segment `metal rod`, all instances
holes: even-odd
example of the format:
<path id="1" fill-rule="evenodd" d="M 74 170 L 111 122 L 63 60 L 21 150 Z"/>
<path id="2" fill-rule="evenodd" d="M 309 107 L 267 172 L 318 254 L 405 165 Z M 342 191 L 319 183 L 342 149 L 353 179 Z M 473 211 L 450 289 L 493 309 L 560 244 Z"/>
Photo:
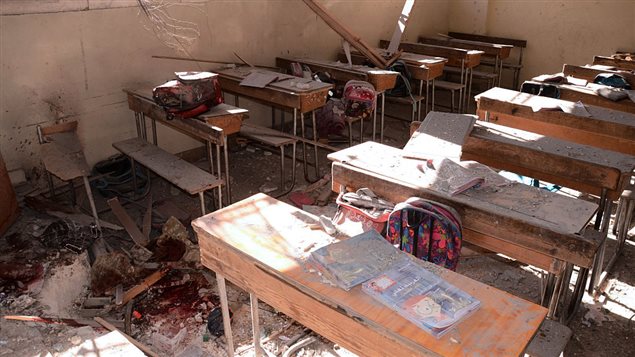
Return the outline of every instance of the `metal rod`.
<path id="1" fill-rule="evenodd" d="M 216 273 L 217 284 L 219 291 L 219 295 L 221 302 L 221 309 L 223 320 L 224 332 L 226 340 L 227 348 L 227 352 L 229 357 L 234 357 L 234 347 L 231 326 L 230 322 L 231 318 L 229 311 L 229 309 L 225 279 L 223 275 L 217 272 Z"/>
<path id="2" fill-rule="evenodd" d="M 251 316 L 252 322 L 252 329 L 254 348 L 256 357 L 260 357 L 262 354 L 260 343 L 260 334 L 259 319 L 258 298 L 254 293 L 250 293 Z"/>
<path id="3" fill-rule="evenodd" d="M 199 192 L 200 205 L 202 217 L 203 216 L 206 214 L 205 207 L 204 191 L 200 191 L 202 192 Z"/>
<path id="4" fill-rule="evenodd" d="M 86 192 L 88 198 L 95 223 L 98 229 L 101 230 L 101 227 L 97 212 L 96 206 L 94 200 L 91 187 L 89 182 L 87 176 L 82 176 Z"/>
<path id="5" fill-rule="evenodd" d="M 156 120 L 153 118 L 151 118 L 151 126 L 153 137 L 153 142 L 155 146 L 158 145 L 157 131 L 156 124 Z"/>
<path id="6" fill-rule="evenodd" d="M 224 155 L 225 171 L 225 175 L 227 179 L 226 185 L 226 189 L 227 199 L 228 205 L 232 203 L 231 183 L 230 179 L 229 162 L 228 147 L 227 136 L 223 134 L 223 141 Z"/>
<path id="7" fill-rule="evenodd" d="M 381 119 L 380 138 L 380 142 L 383 143 L 384 131 L 384 121 L 385 103 L 385 95 L 386 94 L 382 95 L 381 112 L 382 114 Z"/>

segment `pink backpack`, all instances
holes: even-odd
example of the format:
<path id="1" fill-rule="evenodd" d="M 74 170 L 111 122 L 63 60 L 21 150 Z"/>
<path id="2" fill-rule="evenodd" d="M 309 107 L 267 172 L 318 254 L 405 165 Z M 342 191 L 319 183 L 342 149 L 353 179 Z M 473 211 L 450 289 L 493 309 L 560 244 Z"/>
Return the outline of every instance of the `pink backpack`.
<path id="1" fill-rule="evenodd" d="M 345 115 L 349 117 L 358 117 L 365 118 L 370 116 L 375 108 L 376 94 L 374 87 L 369 83 L 362 81 L 350 80 L 345 84 L 342 101 L 343 101 L 345 108 Z"/>

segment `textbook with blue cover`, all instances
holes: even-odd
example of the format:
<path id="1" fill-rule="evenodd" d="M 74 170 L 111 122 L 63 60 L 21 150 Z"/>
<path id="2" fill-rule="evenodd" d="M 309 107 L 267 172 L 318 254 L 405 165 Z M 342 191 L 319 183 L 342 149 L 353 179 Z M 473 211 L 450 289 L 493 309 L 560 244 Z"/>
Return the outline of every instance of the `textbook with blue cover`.
<path id="1" fill-rule="evenodd" d="M 374 229 L 364 233 L 323 247 L 312 252 L 311 257 L 316 267 L 342 289 L 348 290 L 380 274 L 393 264 L 395 260 L 404 258 L 402 254 L 389 243 Z"/>

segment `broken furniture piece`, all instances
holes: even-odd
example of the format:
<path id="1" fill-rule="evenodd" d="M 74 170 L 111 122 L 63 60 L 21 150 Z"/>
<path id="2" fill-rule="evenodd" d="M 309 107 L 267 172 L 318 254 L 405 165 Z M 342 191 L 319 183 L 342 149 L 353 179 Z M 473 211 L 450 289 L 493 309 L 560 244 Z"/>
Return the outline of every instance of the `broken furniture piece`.
<path id="1" fill-rule="evenodd" d="M 296 160 L 296 148 L 297 140 L 290 136 L 270 128 L 248 124 L 243 124 L 240 131 L 240 135 L 260 143 L 266 145 L 276 148 L 279 148 L 281 157 L 280 166 L 280 193 L 276 196 L 281 196 L 289 192 L 295 185 L 296 170 L 295 166 Z M 292 155 L 291 166 L 292 168 L 291 181 L 288 188 L 286 184 L 285 165 L 285 146 L 290 145 L 292 146 Z"/>
<path id="2" fill-rule="evenodd" d="M 347 291 L 320 281 L 316 274 L 308 271 L 300 258 L 310 246 L 320 247 L 331 242 L 333 238 L 323 231 L 309 228 L 318 222 L 318 217 L 262 194 L 258 194 L 191 222 L 200 243 L 202 265 L 216 272 L 225 324 L 226 341 L 233 341 L 225 290 L 225 278 L 250 293 L 253 305 L 260 299 L 308 328 L 351 351 L 360 355 L 418 356 L 423 355 L 458 355 L 474 353 L 480 355 L 521 355 L 547 315 L 547 309 L 445 269 L 433 269 L 440 278 L 467 291 L 481 302 L 481 308 L 460 323 L 452 338 L 435 338 L 357 288 Z M 257 309 L 252 305 L 252 324 L 257 327 L 258 318 Z M 234 355 L 233 343 L 227 342 L 229 356 Z M 497 339 L 483 339 L 483 334 L 495 334 Z M 254 346 L 260 346 L 259 335 L 254 334 Z M 435 267 L 431 262 L 417 261 L 427 267 Z"/>
<path id="3" fill-rule="evenodd" d="M 158 145 L 156 126 L 156 121 L 187 135 L 205 142 L 209 164 L 209 172 L 217 177 L 222 178 L 221 162 L 224 161 L 225 178 L 224 183 L 227 196 L 227 202 L 231 204 L 231 195 L 229 167 L 229 159 L 227 141 L 227 136 L 238 132 L 243 121 L 247 115 L 247 110 L 222 103 L 211 108 L 206 112 L 192 118 L 169 120 L 164 109 L 153 101 L 151 88 L 141 89 L 124 89 L 128 97 L 128 106 L 135 114 L 137 136 L 147 141 L 146 116 L 151 119 L 153 144 Z M 216 164 L 214 164 L 212 144 L 215 148 Z M 223 147 L 223 160 L 221 160 L 220 147 Z"/>
<path id="4" fill-rule="evenodd" d="M 132 165 L 132 171 L 135 172 L 135 164 L 137 162 L 179 188 L 191 195 L 198 195 L 200 199 L 201 214 L 206 215 L 205 205 L 204 192 L 216 188 L 218 189 L 218 208 L 222 207 L 222 190 L 223 180 L 211 174 L 184 160 L 179 158 L 140 138 L 133 138 L 111 144 L 114 148 L 130 158 Z M 136 183 L 134 183 L 134 188 L 136 191 Z M 132 181 L 136 181 L 135 175 Z"/>
<path id="5" fill-rule="evenodd" d="M 72 121 L 45 127 L 37 126 L 38 141 L 41 145 L 41 157 L 47 176 L 49 185 L 50 195 L 55 197 L 55 188 L 52 179 L 51 174 L 63 181 L 68 181 L 71 188 L 71 193 L 74 201 L 74 194 L 73 179 L 81 177 L 84 185 L 92 214 L 97 228 L 101 228 L 90 184 L 88 178 L 91 171 L 87 163 L 78 137 L 76 132 L 78 125 L 78 121 Z"/>

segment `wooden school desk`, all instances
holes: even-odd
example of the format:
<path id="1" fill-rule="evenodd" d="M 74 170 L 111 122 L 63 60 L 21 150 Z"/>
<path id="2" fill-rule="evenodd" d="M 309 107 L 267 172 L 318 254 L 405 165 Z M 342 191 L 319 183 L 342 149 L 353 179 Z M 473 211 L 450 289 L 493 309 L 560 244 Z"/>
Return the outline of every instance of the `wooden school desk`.
<path id="1" fill-rule="evenodd" d="M 631 70 L 631 71 L 635 70 L 635 61 L 625 60 L 611 57 L 601 56 L 594 56 L 593 64 L 595 65 L 612 66 L 620 70 Z"/>
<path id="2" fill-rule="evenodd" d="M 231 204 L 231 191 L 229 181 L 229 162 L 227 142 L 227 136 L 239 132 L 241 124 L 247 114 L 247 110 L 235 107 L 224 103 L 216 106 L 194 118 L 168 120 L 165 109 L 155 103 L 152 97 L 152 89 L 148 87 L 139 89 L 123 89 L 127 94 L 129 107 L 135 114 L 138 136 L 147 140 L 147 134 L 145 116 L 150 117 L 151 124 L 153 144 L 157 146 L 156 120 L 162 124 L 206 143 L 210 174 L 214 174 L 215 166 L 213 162 L 212 145 L 216 147 L 216 170 L 221 178 L 221 166 L 220 147 L 223 147 L 226 192 L 227 196 L 227 202 Z"/>
<path id="3" fill-rule="evenodd" d="M 509 57 L 513 47 L 512 45 L 498 44 L 486 42 L 452 38 L 439 39 L 423 36 L 419 36 L 417 42 L 432 45 L 467 49 L 470 50 L 474 50 L 483 51 L 483 57 L 494 58 L 494 72 L 498 74 L 498 84 L 500 87 L 503 65 L 503 61 Z"/>
<path id="4" fill-rule="evenodd" d="M 614 101 L 604 97 L 596 93 L 590 88 L 586 86 L 570 84 L 557 84 L 545 82 L 542 80 L 546 77 L 551 77 L 554 75 L 543 75 L 532 78 L 532 81 L 541 82 L 555 86 L 560 90 L 560 98 L 558 99 L 574 102 L 580 101 L 587 105 L 591 105 L 635 114 L 635 102 L 628 98 L 624 98 L 618 101 Z"/>
<path id="5" fill-rule="evenodd" d="M 461 69 L 460 84 L 464 86 L 464 90 L 461 91 L 462 95 L 459 111 L 467 104 L 471 87 L 472 79 L 471 75 L 473 68 L 479 65 L 481 57 L 484 52 L 476 50 L 469 50 L 458 48 L 454 48 L 431 45 L 417 43 L 401 42 L 398 48 L 404 51 L 417 54 L 442 57 L 447 59 L 446 66 L 457 67 Z M 381 40 L 380 47 L 385 48 L 389 45 L 389 41 Z"/>
<path id="6" fill-rule="evenodd" d="M 635 73 L 630 71 L 616 70 L 607 69 L 602 66 L 597 65 L 589 66 L 577 66 L 566 64 L 563 67 L 563 72 L 565 76 L 570 76 L 578 78 L 584 79 L 590 82 L 593 82 L 596 76 L 600 74 L 605 73 L 617 74 L 623 77 L 628 84 L 630 84 L 631 88 L 635 88 Z"/>
<path id="7" fill-rule="evenodd" d="M 502 63 L 503 67 L 511 69 L 514 73 L 513 88 L 515 89 L 519 87 L 519 75 L 523 65 L 523 54 L 524 50 L 527 46 L 527 40 L 514 39 L 495 36 L 488 36 L 468 33 L 452 32 L 448 32 L 448 36 L 452 38 L 481 42 L 510 45 L 518 49 L 518 59 L 517 63 Z"/>
<path id="8" fill-rule="evenodd" d="M 318 151 L 317 132 L 316 119 L 314 110 L 325 105 L 328 92 L 333 86 L 329 84 L 315 81 L 310 81 L 279 73 L 279 80 L 262 88 L 246 86 L 241 86 L 240 82 L 254 70 L 265 72 L 268 70 L 251 67 L 236 67 L 238 68 L 225 69 L 217 71 L 222 91 L 235 95 L 237 102 L 239 96 L 245 97 L 276 108 L 293 111 L 293 136 L 297 139 L 301 140 L 303 144 L 304 172 L 307 181 L 311 181 L 308 176 L 307 155 L 306 145 L 307 141 L 305 133 L 304 118 L 305 113 L 311 113 L 313 125 L 313 139 L 309 141 L 314 147 L 314 159 L 316 175 L 319 179 Z M 300 113 L 301 137 L 297 137 L 297 123 L 298 115 Z M 272 112 L 272 120 L 275 120 L 275 112 Z M 301 82 L 301 88 L 297 85 Z"/>
<path id="9" fill-rule="evenodd" d="M 551 294 L 544 294 L 544 304 L 549 306 L 549 316 L 555 315 L 559 301 L 569 290 L 561 287 L 569 283 L 565 274 L 571 264 L 589 268 L 602 241 L 597 232 L 584 228 L 598 209 L 596 204 L 567 197 L 518 183 L 495 187 L 473 189 L 453 196 L 425 184 L 425 175 L 422 171 L 425 161 L 404 158 L 402 150 L 376 143 L 368 142 L 328 155 L 333 162 L 332 169 L 333 191 L 339 191 L 343 188 L 351 192 L 363 187 L 368 187 L 380 197 L 395 202 L 401 202 L 412 196 L 427 198 L 446 204 L 458 210 L 463 222 L 463 236 L 466 241 L 535 266 L 554 274 L 555 280 L 549 283 Z M 492 181 L 500 180 L 500 176 L 494 172 L 482 171 Z"/>
<path id="10" fill-rule="evenodd" d="M 501 88 L 493 88 L 476 96 L 477 106 L 477 113 L 480 119 L 490 122 L 582 144 L 619 152 L 629 155 L 635 155 L 635 115 L 628 113 L 589 105 L 585 106 L 590 115 L 589 117 L 575 115 L 556 110 L 545 109 L 534 111 L 531 107 L 549 107 L 563 105 L 571 106 L 572 102 L 518 92 Z"/>
<path id="11" fill-rule="evenodd" d="M 417 54 L 408 52 L 402 52 L 399 58 L 405 63 L 412 79 L 419 81 L 419 96 L 425 96 L 426 108 L 425 110 L 427 113 L 430 102 L 432 110 L 434 109 L 435 92 L 434 87 L 435 79 L 441 76 L 447 59 L 441 57 L 437 57 Z M 356 50 L 351 50 L 351 60 L 353 64 L 363 64 L 368 61 L 363 55 Z M 338 53 L 338 60 L 345 63 L 348 61 L 344 52 Z M 376 48 L 373 50 L 382 55 L 386 56 L 388 52 L 384 49 Z M 425 81 L 426 87 L 425 95 L 423 92 L 423 85 Z"/>
<path id="12" fill-rule="evenodd" d="M 635 166 L 635 156 L 574 143 L 487 122 L 476 121 L 477 116 L 431 112 L 424 121 L 405 147 L 404 152 L 413 157 L 424 158 L 435 153 L 450 155 L 461 160 L 474 160 L 489 166 L 557 184 L 583 192 L 599 196 L 601 204 L 596 219 L 596 229 L 601 229 L 600 223 L 604 221 L 605 231 L 608 227 L 612 202 L 618 199 L 629 182 Z M 595 260 L 592 278 L 594 285 L 601 271 L 605 246 L 603 243 Z M 586 271 L 581 275 L 585 279 Z M 452 146 L 455 150 L 447 149 Z"/>
<path id="13" fill-rule="evenodd" d="M 323 245 L 331 239 L 322 230 L 313 230 L 309 227 L 318 223 L 317 217 L 263 194 L 258 194 L 191 222 L 201 247 L 201 261 L 204 266 L 216 272 L 225 321 L 229 321 L 225 291 L 225 278 L 251 294 L 255 347 L 260 346 L 257 300 L 261 300 L 319 334 L 361 356 L 493 355 L 516 356 L 521 355 L 548 312 L 544 308 L 458 274 L 423 261 L 412 258 L 444 279 L 480 300 L 482 305 L 475 313 L 459 323 L 455 330 L 438 339 L 427 333 L 361 291 L 360 285 L 348 291 L 323 283 L 317 274 L 306 271 L 301 259 L 309 251 Z M 234 355 L 230 324 L 226 323 L 225 330 L 230 356 Z"/>
<path id="14" fill-rule="evenodd" d="M 335 81 L 345 83 L 351 80 L 365 81 L 373 85 L 377 94 L 378 98 L 381 97 L 381 113 L 380 122 L 381 120 L 380 135 L 383 139 L 384 107 L 385 100 L 384 93 L 386 90 L 394 88 L 397 78 L 398 72 L 379 69 L 366 66 L 356 65 L 349 67 L 348 64 L 338 62 L 294 57 L 276 57 L 276 66 L 282 69 L 288 70 L 293 62 L 308 66 L 314 72 L 328 72 Z M 376 124 L 377 110 L 373 111 L 373 140 L 375 140 L 376 132 Z"/>

